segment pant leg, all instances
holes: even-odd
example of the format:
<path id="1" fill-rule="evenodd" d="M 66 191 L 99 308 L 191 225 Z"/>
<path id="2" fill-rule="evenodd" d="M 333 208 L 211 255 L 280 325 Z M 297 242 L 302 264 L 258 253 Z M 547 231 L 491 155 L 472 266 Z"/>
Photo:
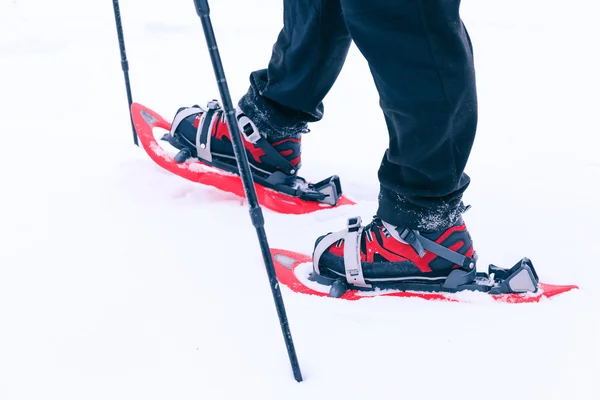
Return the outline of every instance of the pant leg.
<path id="1" fill-rule="evenodd" d="M 466 30 L 459 16 L 460 0 L 341 0 L 346 22 L 353 39 L 369 63 L 374 80 L 380 95 L 380 103 L 389 131 L 390 141 L 378 174 L 381 186 L 378 216 L 392 224 L 427 231 L 444 229 L 452 225 L 460 214 L 461 198 L 470 181 L 464 171 L 474 140 L 477 122 L 477 106 L 474 64 L 471 44 Z"/>
<path id="2" fill-rule="evenodd" d="M 284 25 L 274 46 L 268 68 L 255 71 L 250 76 L 250 87 L 246 95 L 240 100 L 239 105 L 246 115 L 257 125 L 258 129 L 270 138 L 275 139 L 295 136 L 305 129 L 308 122 L 316 122 L 323 117 L 323 106 L 322 101 L 335 82 L 344 64 L 351 40 L 342 15 L 340 0 L 284 0 Z"/>

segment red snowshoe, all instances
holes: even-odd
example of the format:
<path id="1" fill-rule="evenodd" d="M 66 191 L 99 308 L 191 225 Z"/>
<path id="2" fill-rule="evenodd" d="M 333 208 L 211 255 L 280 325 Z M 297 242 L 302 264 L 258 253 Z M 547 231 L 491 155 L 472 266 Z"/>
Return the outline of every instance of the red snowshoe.
<path id="1" fill-rule="evenodd" d="M 296 293 L 325 297 L 331 297 L 346 300 L 356 300 L 367 299 L 380 296 L 414 298 L 453 302 L 466 302 L 477 301 L 476 297 L 472 296 L 467 292 L 476 292 L 488 295 L 495 301 L 507 303 L 528 303 L 537 302 L 577 289 L 577 285 L 556 285 L 539 282 L 537 275 L 533 275 L 534 271 L 530 260 L 524 259 L 510 269 L 503 269 L 490 265 L 488 273 L 478 272 L 476 278 L 471 287 L 463 287 L 453 291 L 439 291 L 440 285 L 429 285 L 425 284 L 391 288 L 364 288 L 348 285 L 342 280 L 336 279 L 324 280 L 313 271 L 312 257 L 308 255 L 283 249 L 275 249 L 271 250 L 277 277 L 280 283 Z M 528 276 L 531 270 L 532 281 L 535 285 L 532 291 L 514 292 L 500 292 L 506 289 L 511 279 L 524 273 L 520 271 L 525 271 Z"/>
<path id="2" fill-rule="evenodd" d="M 280 282 L 294 291 L 300 293 L 354 300 L 376 296 L 418 297 L 423 299 L 457 301 L 465 300 L 464 292 L 477 292 L 488 295 L 495 300 L 512 303 L 535 302 L 578 288 L 573 285 L 552 285 L 541 283 L 531 261 L 525 257 L 508 270 L 490 264 L 487 273 L 477 272 L 476 267 L 477 256 L 473 249 L 473 243 L 461 217 L 454 226 L 439 232 L 421 233 L 411 229 L 403 229 L 387 224 L 376 217 L 371 223 L 363 227 L 360 218 L 349 218 L 347 229 L 322 236 L 317 240 L 312 257 L 284 250 L 272 249 L 276 273 Z"/>
<path id="3" fill-rule="evenodd" d="M 143 148 L 158 165 L 175 174 L 191 181 L 215 187 L 221 190 L 245 197 L 244 191 L 233 152 L 228 128 L 221 108 L 216 101 L 209 103 L 208 108 L 194 107 L 180 109 L 173 123 L 174 127 L 157 113 L 138 103 L 133 103 L 131 109 L 134 126 Z M 300 165 L 299 145 L 293 139 L 270 143 L 257 132 L 253 130 L 250 121 L 242 115 L 238 115 L 244 143 L 252 171 L 259 203 L 263 206 L 276 212 L 288 214 L 304 214 L 355 203 L 343 195 L 339 178 L 335 175 L 317 183 L 310 183 L 296 174 Z M 161 139 L 180 151 L 174 155 L 160 145 L 155 136 L 154 127 L 166 131 Z"/>

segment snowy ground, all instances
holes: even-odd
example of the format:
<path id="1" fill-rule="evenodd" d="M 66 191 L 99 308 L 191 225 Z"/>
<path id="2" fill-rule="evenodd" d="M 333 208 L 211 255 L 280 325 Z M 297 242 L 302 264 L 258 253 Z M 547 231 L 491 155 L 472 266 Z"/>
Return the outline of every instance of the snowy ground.
<path id="1" fill-rule="evenodd" d="M 0 399 L 292 399 L 373 398 L 448 399 L 599 399 L 600 391 L 594 381 L 600 373 L 600 297 L 595 289 L 600 279 L 599 227 L 600 135 L 596 115 L 600 105 L 597 5 L 594 0 L 464 1 L 462 13 L 475 45 L 481 113 L 478 138 L 467 170 L 474 180 L 465 200 L 475 207 L 465 216 L 484 266 L 491 261 L 506 266 L 526 255 L 532 258 L 545 282 L 580 284 L 582 290 L 536 305 L 456 304 L 381 298 L 354 303 L 298 295 L 282 289 L 305 381 L 298 385 L 292 378 L 256 240 L 245 206 L 235 197 L 182 180 L 159 169 L 132 143 L 111 2 L 0 0 L 0 113 L 6 146 L 0 161 Z M 359 206 L 300 217 L 265 213 L 271 246 L 309 252 L 317 235 L 341 228 L 346 218 L 357 214 L 368 220 L 376 209 L 376 170 L 386 143 L 385 127 L 367 65 L 354 47 L 341 77 L 326 100 L 326 118 L 304 140 L 304 175 L 315 179 L 334 173 L 341 174 L 346 192 L 362 202 Z M 134 98 L 170 118 L 179 106 L 202 102 L 219 96 L 192 0 L 153 1 L 121 0 Z M 213 0 L 213 19 L 233 98 L 245 92 L 250 71 L 265 66 L 281 23 L 281 0 Z"/>

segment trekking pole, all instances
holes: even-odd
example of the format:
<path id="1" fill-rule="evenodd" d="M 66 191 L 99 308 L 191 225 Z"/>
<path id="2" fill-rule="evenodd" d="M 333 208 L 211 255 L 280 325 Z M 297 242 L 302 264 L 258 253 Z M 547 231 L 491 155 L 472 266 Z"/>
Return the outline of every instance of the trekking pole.
<path id="1" fill-rule="evenodd" d="M 201 20 L 220 94 L 223 104 L 227 123 L 230 131 L 235 156 L 249 206 L 252 223 L 256 230 L 272 292 L 294 377 L 297 382 L 302 382 L 302 376 L 289 326 L 284 304 L 277 279 L 271 254 L 264 227 L 264 220 L 261 208 L 258 202 L 253 180 L 237 122 L 229 91 L 211 22 L 208 0 L 194 0 L 197 13 Z"/>
<path id="2" fill-rule="evenodd" d="M 128 110 L 132 127 L 134 145 L 138 146 L 138 139 L 133 122 L 131 114 L 132 97 L 130 84 L 129 73 L 129 67 L 125 48 L 125 44 L 122 26 L 121 19 L 119 4 L 118 0 L 113 0 L 113 6 L 116 26 L 120 50 L 121 58 L 121 64 L 124 75 L 128 104 L 129 107 Z"/>

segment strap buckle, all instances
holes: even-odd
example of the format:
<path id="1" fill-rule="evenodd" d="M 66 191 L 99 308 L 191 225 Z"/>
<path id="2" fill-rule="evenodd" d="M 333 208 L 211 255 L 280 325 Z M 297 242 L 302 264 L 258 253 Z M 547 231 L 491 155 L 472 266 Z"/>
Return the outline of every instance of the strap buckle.
<path id="1" fill-rule="evenodd" d="M 416 237 L 413 231 L 407 228 L 405 228 L 400 232 L 399 233 L 400 239 L 405 242 L 411 244 L 416 238 Z"/>
<path id="2" fill-rule="evenodd" d="M 347 219 L 347 232 L 344 241 L 344 263 L 346 279 L 349 284 L 360 287 L 364 287 L 371 288 L 370 284 L 366 283 L 363 273 L 360 252 L 360 242 L 363 230 L 361 217 L 359 216 Z"/>
<path id="3" fill-rule="evenodd" d="M 347 220 L 347 224 L 348 232 L 357 232 L 362 225 L 362 221 L 360 216 L 356 216 L 358 217 L 352 217 Z"/>
<path id="4" fill-rule="evenodd" d="M 217 110 L 221 108 L 220 104 L 217 99 L 210 101 L 207 103 L 207 107 L 208 109 Z"/>
<path id="5" fill-rule="evenodd" d="M 255 144 L 262 138 L 262 136 L 253 121 L 247 117 L 241 110 L 238 106 L 237 110 L 236 117 L 238 123 L 238 127 L 241 132 L 244 139 L 250 143 Z"/>
<path id="6" fill-rule="evenodd" d="M 425 256 L 426 252 L 424 247 L 416 233 L 412 230 L 408 228 L 404 228 L 400 233 L 400 239 L 411 246 L 417 253 L 421 258 Z"/>

